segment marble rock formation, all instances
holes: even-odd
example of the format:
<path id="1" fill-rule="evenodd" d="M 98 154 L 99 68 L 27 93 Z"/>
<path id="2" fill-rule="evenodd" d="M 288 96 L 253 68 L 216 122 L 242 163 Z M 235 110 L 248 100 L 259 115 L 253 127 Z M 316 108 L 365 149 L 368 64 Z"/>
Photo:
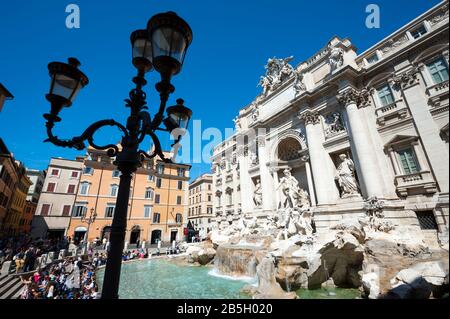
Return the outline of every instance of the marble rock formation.
<path id="1" fill-rule="evenodd" d="M 448 260 L 422 262 L 415 264 L 409 268 L 401 270 L 390 282 L 392 287 L 385 296 L 388 298 L 395 298 L 408 299 L 412 298 L 419 299 L 428 299 L 431 295 L 436 298 L 441 298 L 446 293 L 448 293 L 448 283 L 449 265 Z"/>
<path id="2" fill-rule="evenodd" d="M 269 256 L 265 256 L 260 262 L 257 267 L 258 283 L 258 287 L 256 293 L 253 297 L 256 299 L 297 299 L 297 296 L 295 292 L 285 292 L 278 283 L 275 277 L 275 266 L 273 257 Z"/>
<path id="3" fill-rule="evenodd" d="M 361 273 L 364 256 L 364 248 L 361 244 L 363 231 L 361 224 L 355 224 L 353 231 L 354 235 L 351 233 L 352 229 L 348 228 L 333 230 L 310 243 L 298 245 L 291 243 L 283 242 L 284 246 L 280 243 L 275 243 L 270 247 L 278 249 L 273 253 L 279 258 L 278 269 L 276 275 L 277 281 L 285 288 L 295 289 L 302 288 L 315 289 L 319 288 L 325 283 L 332 281 L 335 286 L 342 287 L 357 287 L 361 286 Z"/>
<path id="4" fill-rule="evenodd" d="M 201 265 L 206 265 L 213 261 L 215 257 L 217 251 L 213 248 L 209 246 L 211 245 L 203 243 L 199 245 L 191 245 L 186 249 L 186 253 L 189 257 L 187 259 L 189 263 L 197 263 Z"/>
<path id="5" fill-rule="evenodd" d="M 362 277 L 362 287 L 365 294 L 367 298 L 372 299 L 378 299 L 380 295 L 379 277 L 377 273 L 373 272 L 369 272 L 371 273 L 365 273 Z"/>

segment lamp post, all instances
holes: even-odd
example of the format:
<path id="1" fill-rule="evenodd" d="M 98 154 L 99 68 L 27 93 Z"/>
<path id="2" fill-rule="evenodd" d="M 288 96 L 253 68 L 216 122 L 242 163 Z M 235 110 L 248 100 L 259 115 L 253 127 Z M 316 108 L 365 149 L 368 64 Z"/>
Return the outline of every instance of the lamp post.
<path id="1" fill-rule="evenodd" d="M 87 231 L 85 235 L 84 242 L 84 250 L 83 254 L 85 254 L 87 252 L 88 248 L 88 236 L 90 228 L 90 225 L 94 223 L 96 219 L 97 215 L 97 213 L 94 208 L 91 208 L 89 217 L 90 218 L 86 219 L 86 213 L 82 215 L 81 220 L 81 222 L 86 223 L 87 223 Z"/>
<path id="2" fill-rule="evenodd" d="M 187 128 L 192 114 L 191 110 L 185 107 L 183 99 L 178 99 L 176 106 L 165 108 L 170 94 L 174 92 L 174 87 L 170 82 L 172 77 L 180 72 L 188 48 L 192 41 L 192 31 L 188 24 L 173 12 L 168 12 L 154 15 L 148 22 L 146 29 L 134 31 L 130 37 L 132 48 L 132 62 L 137 70 L 137 75 L 132 79 L 136 87 L 129 92 L 129 99 L 125 99 L 126 107 L 130 108 L 130 114 L 124 126 L 112 119 L 98 121 L 89 126 L 81 135 L 65 140 L 60 139 L 53 134 L 54 125 L 62 120 L 58 115 L 63 107 L 70 107 L 79 91 L 89 83 L 86 75 L 78 69 L 80 62 L 74 58 L 69 58 L 68 63 L 53 62 L 48 65 L 49 72 L 51 79 L 50 92 L 45 96 L 51 105 L 50 113 L 44 114 L 48 138 L 45 142 L 50 142 L 57 146 L 74 148 L 78 150 L 85 149 L 85 140 L 94 148 L 100 150 L 106 150 L 108 156 L 115 159 L 114 163 L 121 173 L 115 212 L 112 223 L 110 237 L 110 248 L 106 265 L 102 291 L 102 299 L 117 299 L 120 279 L 121 261 L 126 229 L 126 219 L 132 175 L 146 158 L 151 159 L 158 155 L 164 162 L 171 163 L 172 161 L 164 156 L 156 131 L 166 131 L 175 136 L 175 143 L 171 146 L 178 144 Z M 147 111 L 146 94 L 141 88 L 146 84 L 145 74 L 154 68 L 160 74 L 161 80 L 155 87 L 160 96 L 160 102 L 158 110 L 152 118 Z M 94 133 L 105 126 L 116 126 L 122 133 L 121 148 L 113 144 L 99 145 L 94 142 Z M 139 149 L 139 145 L 147 135 L 151 137 L 154 145 L 153 151 L 149 154 Z"/>

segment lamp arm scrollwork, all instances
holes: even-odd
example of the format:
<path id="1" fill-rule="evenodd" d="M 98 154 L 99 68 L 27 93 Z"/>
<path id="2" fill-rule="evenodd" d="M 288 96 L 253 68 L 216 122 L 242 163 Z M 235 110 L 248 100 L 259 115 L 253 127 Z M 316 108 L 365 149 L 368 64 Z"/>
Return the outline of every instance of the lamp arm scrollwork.
<path id="1" fill-rule="evenodd" d="M 65 147 L 74 148 L 78 150 L 83 150 L 85 147 L 84 141 L 88 141 L 90 145 L 97 149 L 104 150 L 111 150 L 107 155 L 114 156 L 117 154 L 119 150 L 117 146 L 113 144 L 101 145 L 97 145 L 94 141 L 94 134 L 100 129 L 106 126 L 115 126 L 119 128 L 124 134 L 123 138 L 128 138 L 129 136 L 128 130 L 121 124 L 111 119 L 98 121 L 89 126 L 82 134 L 71 139 L 60 139 L 53 134 L 53 130 L 55 121 L 49 119 L 46 124 L 48 138 L 43 142 L 50 142 L 57 146 Z"/>
<path id="2" fill-rule="evenodd" d="M 166 162 L 167 163 L 172 163 L 172 160 L 167 158 L 164 156 L 160 142 L 154 131 L 148 129 L 147 133 L 151 138 L 154 144 L 154 149 L 151 154 L 148 154 L 147 152 L 140 150 L 139 153 L 141 156 L 150 159 L 152 159 L 158 155 L 162 161 Z"/>

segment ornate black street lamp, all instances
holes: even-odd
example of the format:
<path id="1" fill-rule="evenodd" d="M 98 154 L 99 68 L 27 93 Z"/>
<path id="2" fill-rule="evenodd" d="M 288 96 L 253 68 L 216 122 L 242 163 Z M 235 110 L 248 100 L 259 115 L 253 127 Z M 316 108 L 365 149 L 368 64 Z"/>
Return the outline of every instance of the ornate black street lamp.
<path id="1" fill-rule="evenodd" d="M 188 24 L 173 12 L 168 12 L 155 15 L 148 22 L 147 29 L 134 31 L 131 35 L 132 53 L 132 63 L 137 69 L 137 75 L 132 79 L 136 87 L 129 92 L 129 99 L 125 99 L 126 107 L 130 107 L 130 113 L 125 126 L 111 119 L 99 121 L 91 125 L 80 135 L 67 140 L 63 140 L 54 135 L 52 131 L 55 123 L 62 121 L 58 115 L 63 107 L 70 107 L 80 89 L 88 84 L 88 77 L 78 69 L 80 62 L 74 58 L 69 58 L 68 63 L 53 62 L 48 65 L 51 81 L 50 92 L 45 96 L 51 104 L 50 113 L 44 114 L 48 138 L 45 142 L 50 142 L 57 146 L 74 148 L 80 150 L 85 148 L 85 140 L 97 150 L 106 150 L 108 156 L 115 158 L 115 164 L 121 173 L 115 212 L 112 224 L 110 238 L 110 245 L 103 283 L 102 294 L 102 299 L 117 299 L 120 277 L 121 263 L 126 227 L 126 220 L 132 175 L 146 158 L 151 159 L 158 155 L 164 162 L 171 163 L 170 159 L 165 158 L 159 141 L 155 133 L 158 130 L 170 132 L 181 130 L 176 135 L 175 145 L 180 141 L 182 134 L 187 128 L 192 111 L 183 105 L 183 99 L 177 99 L 177 105 L 166 109 L 166 105 L 169 95 L 174 92 L 174 87 L 170 82 L 172 76 L 180 72 L 188 48 L 192 41 L 192 31 Z M 147 110 L 146 95 L 142 88 L 146 83 L 145 74 L 153 68 L 160 73 L 161 81 L 155 85 L 160 95 L 160 107 L 152 119 Z M 101 128 L 107 126 L 116 126 L 122 131 L 121 149 L 113 144 L 99 145 L 94 142 L 94 133 Z M 151 154 L 139 149 L 139 145 L 148 134 L 155 145 Z"/>

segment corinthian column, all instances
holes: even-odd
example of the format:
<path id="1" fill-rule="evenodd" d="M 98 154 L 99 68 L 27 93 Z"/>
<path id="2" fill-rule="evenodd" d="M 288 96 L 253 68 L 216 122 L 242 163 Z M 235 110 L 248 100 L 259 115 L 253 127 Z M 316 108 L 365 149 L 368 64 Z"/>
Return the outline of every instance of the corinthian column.
<path id="1" fill-rule="evenodd" d="M 305 163 L 305 168 L 307 179 L 308 186 L 310 199 L 311 203 L 312 206 L 316 206 L 316 197 L 314 187 L 311 170 L 311 166 L 309 162 L 309 155 L 305 155 L 302 159 Z"/>
<path id="2" fill-rule="evenodd" d="M 272 183 L 271 177 L 267 163 L 268 163 L 265 144 L 265 139 L 263 136 L 259 136 L 257 146 L 258 144 L 258 150 L 260 170 L 260 175 L 262 192 L 263 196 L 262 201 L 263 199 L 263 210 L 268 212 L 274 209 L 273 204 L 272 206 L 273 201 L 274 191 Z"/>
<path id="3" fill-rule="evenodd" d="M 248 172 L 249 167 L 248 162 L 247 152 L 245 151 L 244 146 L 238 146 L 237 151 L 237 155 L 239 164 L 240 176 L 241 203 L 242 213 L 251 213 L 253 210 L 253 205 L 252 203 L 253 199 L 253 195 L 251 192 L 252 189 L 250 176 Z"/>
<path id="4" fill-rule="evenodd" d="M 364 195 L 367 197 L 375 196 L 380 197 L 384 197 L 382 175 L 377 163 L 373 145 L 368 128 L 362 116 L 359 111 L 359 108 L 369 105 L 369 94 L 366 90 L 358 91 L 352 88 L 349 88 L 337 95 L 338 101 L 345 106 L 349 123 L 350 143 L 355 162 L 356 169 L 360 178 L 361 187 Z"/>
<path id="5" fill-rule="evenodd" d="M 307 141 L 313 178 L 315 187 L 318 205 L 331 204 L 335 203 L 339 198 L 339 194 L 334 179 L 334 166 L 330 157 L 323 146 L 324 139 L 322 130 L 320 124 L 319 113 L 308 110 L 299 114 L 299 118 L 305 123 Z"/>

